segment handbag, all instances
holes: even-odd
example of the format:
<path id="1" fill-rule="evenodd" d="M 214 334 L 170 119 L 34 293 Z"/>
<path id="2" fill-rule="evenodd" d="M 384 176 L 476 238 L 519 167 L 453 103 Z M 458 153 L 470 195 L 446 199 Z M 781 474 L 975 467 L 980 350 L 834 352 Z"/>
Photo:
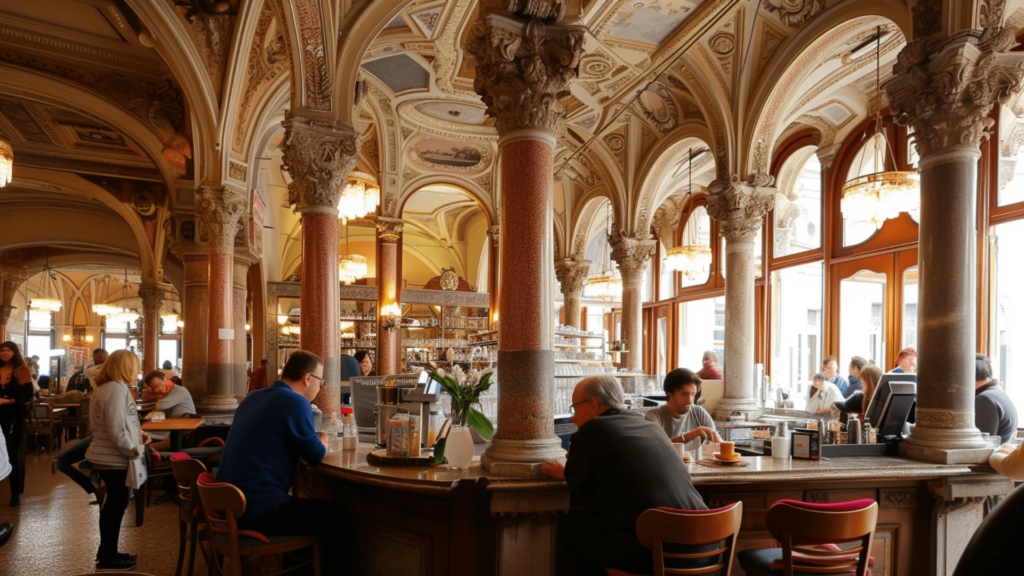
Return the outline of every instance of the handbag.
<path id="1" fill-rule="evenodd" d="M 148 473 L 145 462 L 144 456 L 139 456 L 129 461 L 128 471 L 126 481 L 127 486 L 137 490 L 145 483 L 148 477 Z"/>

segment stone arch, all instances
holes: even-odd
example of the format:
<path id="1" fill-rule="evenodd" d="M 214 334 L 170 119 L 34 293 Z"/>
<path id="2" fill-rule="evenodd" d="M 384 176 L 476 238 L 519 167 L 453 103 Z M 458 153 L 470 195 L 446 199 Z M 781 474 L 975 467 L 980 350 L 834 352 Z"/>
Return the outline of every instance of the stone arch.
<path id="1" fill-rule="evenodd" d="M 481 186 L 474 182 L 458 176 L 441 174 L 428 174 L 405 182 L 397 204 L 398 208 L 397 213 L 400 218 L 407 201 L 419 190 L 429 185 L 445 185 L 457 188 L 475 201 L 484 213 L 487 219 L 488 228 L 498 223 L 491 202 L 489 195 Z"/>
<path id="2" fill-rule="evenodd" d="M 343 78 L 334 73 L 335 58 L 341 55 L 336 46 L 335 24 L 344 18 L 333 9 L 339 5 L 319 0 L 267 0 L 272 2 L 272 6 L 283 29 L 289 61 L 292 83 L 290 110 L 302 116 L 329 118 L 339 118 L 339 110 L 334 101 L 336 92 L 352 92 L 355 83 L 336 82 L 337 78 Z M 351 115 L 350 109 L 343 119 L 349 120 Z M 336 86 L 342 86 L 342 90 L 335 90 Z M 377 3 L 372 2 L 365 10 Z"/>
<path id="3" fill-rule="evenodd" d="M 597 211 L 601 207 L 603 200 L 612 200 L 612 209 L 613 219 L 616 212 L 614 208 L 614 199 L 603 189 L 593 189 L 578 202 L 576 210 L 573 216 L 571 234 L 571 243 L 567 250 L 566 258 L 584 260 L 589 237 L 589 231 Z"/>
<path id="4" fill-rule="evenodd" d="M 685 54 L 681 59 L 685 64 L 677 69 L 682 83 L 695 97 L 693 101 L 704 117 L 704 128 L 709 133 L 705 141 L 713 152 L 715 157 L 716 174 L 719 179 L 728 179 L 731 172 L 735 170 L 736 164 L 738 142 L 736 136 L 736 127 L 731 113 L 725 106 L 730 101 L 715 82 L 710 81 L 702 69 Z"/>

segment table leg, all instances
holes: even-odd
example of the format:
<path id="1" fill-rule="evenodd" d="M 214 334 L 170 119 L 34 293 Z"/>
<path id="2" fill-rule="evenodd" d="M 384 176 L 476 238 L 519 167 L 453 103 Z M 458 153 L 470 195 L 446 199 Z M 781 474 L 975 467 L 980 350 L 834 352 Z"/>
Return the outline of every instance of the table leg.
<path id="1" fill-rule="evenodd" d="M 179 430 L 174 430 L 170 432 L 171 446 L 172 452 L 180 452 L 182 449 L 183 431 Z"/>

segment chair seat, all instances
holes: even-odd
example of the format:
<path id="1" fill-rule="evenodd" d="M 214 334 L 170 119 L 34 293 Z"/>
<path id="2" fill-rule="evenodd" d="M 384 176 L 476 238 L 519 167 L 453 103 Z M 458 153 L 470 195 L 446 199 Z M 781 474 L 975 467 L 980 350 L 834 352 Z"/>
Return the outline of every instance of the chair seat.
<path id="1" fill-rule="evenodd" d="M 607 576 L 652 576 L 650 575 L 643 575 L 631 573 L 612 568 L 606 568 L 606 572 Z"/>
<path id="2" fill-rule="evenodd" d="M 305 540 L 313 537 L 306 535 L 290 535 L 268 536 L 264 537 L 270 542 L 266 542 L 251 536 L 239 535 L 239 545 L 242 547 L 256 547 L 280 544 Z M 228 536 L 223 533 L 217 533 L 215 537 L 219 544 L 228 545 Z"/>
<path id="3" fill-rule="evenodd" d="M 178 452 L 158 452 L 162 461 L 170 461 L 171 456 L 177 453 L 185 453 L 191 458 L 201 460 L 222 454 L 224 450 L 224 446 L 209 446 L 203 447 L 185 448 Z"/>
<path id="4" fill-rule="evenodd" d="M 737 553 L 737 559 L 744 570 L 748 575 L 753 576 L 769 575 L 772 576 L 782 576 L 784 572 L 782 568 L 773 569 L 772 564 L 781 565 L 783 556 L 783 548 L 762 548 L 745 550 Z M 818 574 L 806 572 L 794 572 L 794 576 L 819 576 Z M 870 575 L 870 569 L 867 573 Z"/>

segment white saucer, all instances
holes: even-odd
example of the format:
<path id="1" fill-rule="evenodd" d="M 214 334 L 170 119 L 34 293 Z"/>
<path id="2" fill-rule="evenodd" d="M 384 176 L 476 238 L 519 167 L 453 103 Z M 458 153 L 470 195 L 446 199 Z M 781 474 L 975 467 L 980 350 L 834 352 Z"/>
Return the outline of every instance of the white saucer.
<path id="1" fill-rule="evenodd" d="M 739 458 L 732 460 L 721 459 L 714 455 L 712 456 L 713 460 L 721 464 L 730 465 L 742 462 L 742 458 Z"/>

